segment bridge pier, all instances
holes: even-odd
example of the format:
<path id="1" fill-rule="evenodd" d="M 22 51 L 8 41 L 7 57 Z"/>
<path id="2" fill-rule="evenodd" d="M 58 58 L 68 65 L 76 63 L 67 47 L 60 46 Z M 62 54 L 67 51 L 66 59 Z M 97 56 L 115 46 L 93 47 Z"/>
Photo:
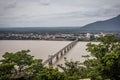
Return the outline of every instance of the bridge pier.
<path id="1" fill-rule="evenodd" d="M 67 51 L 69 51 L 69 45 L 67 48 Z"/>
<path id="2" fill-rule="evenodd" d="M 59 59 L 59 55 L 56 56 L 56 61 L 60 60 Z"/>
<path id="3" fill-rule="evenodd" d="M 52 60 L 52 58 L 49 62 L 49 66 L 52 66 L 53 65 Z"/>
<path id="4" fill-rule="evenodd" d="M 73 47 L 73 44 L 70 46 Z"/>
<path id="5" fill-rule="evenodd" d="M 52 55 L 47 56 L 49 57 L 49 60 L 48 65 L 51 66 L 53 65 L 52 59 Z"/>
<path id="6" fill-rule="evenodd" d="M 69 49 L 71 49 L 71 46 L 69 46 Z"/>
<path id="7" fill-rule="evenodd" d="M 64 54 L 67 52 L 65 48 L 64 50 Z"/>
<path id="8" fill-rule="evenodd" d="M 63 56 L 63 52 L 60 52 L 61 56 Z"/>

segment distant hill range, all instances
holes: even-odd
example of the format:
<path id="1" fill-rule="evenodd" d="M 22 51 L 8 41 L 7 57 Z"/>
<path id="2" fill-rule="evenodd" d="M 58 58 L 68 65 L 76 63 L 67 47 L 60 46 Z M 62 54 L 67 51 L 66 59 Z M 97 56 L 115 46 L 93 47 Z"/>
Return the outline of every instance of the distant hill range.
<path id="1" fill-rule="evenodd" d="M 54 33 L 58 32 L 57 33 L 59 32 L 68 33 L 73 33 L 88 32 L 114 32 L 118 31 L 119 33 L 120 29 L 120 15 L 118 16 L 117 16 L 113 18 L 107 20 L 94 22 L 95 23 L 91 23 L 87 25 L 80 27 L 74 27 L 76 26 L 70 27 L 32 27 L 18 28 L 0 28 L 0 32 L 8 31 L 21 32 L 38 32 L 45 33 L 43 32 L 47 33 L 45 32 L 50 33 L 48 32 L 52 33 L 50 32 Z"/>
<path id="2" fill-rule="evenodd" d="M 114 17 L 114 18 L 103 21 L 99 21 L 92 23 L 89 24 L 82 27 L 81 26 L 81 30 L 90 31 L 120 31 L 120 15 L 116 17 Z"/>

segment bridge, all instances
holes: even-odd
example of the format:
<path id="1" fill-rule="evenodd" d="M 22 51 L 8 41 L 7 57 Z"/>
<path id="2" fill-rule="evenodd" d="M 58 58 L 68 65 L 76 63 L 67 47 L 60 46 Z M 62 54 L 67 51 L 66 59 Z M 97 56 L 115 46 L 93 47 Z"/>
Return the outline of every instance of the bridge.
<path id="1" fill-rule="evenodd" d="M 78 41 L 78 39 L 75 40 L 67 45 L 56 53 L 56 54 L 48 56 L 50 57 L 41 64 L 45 65 L 48 64 L 50 66 L 54 65 L 53 64 L 53 59 L 57 59 L 55 60 L 57 61 L 62 57 L 70 50 L 75 46 Z"/>

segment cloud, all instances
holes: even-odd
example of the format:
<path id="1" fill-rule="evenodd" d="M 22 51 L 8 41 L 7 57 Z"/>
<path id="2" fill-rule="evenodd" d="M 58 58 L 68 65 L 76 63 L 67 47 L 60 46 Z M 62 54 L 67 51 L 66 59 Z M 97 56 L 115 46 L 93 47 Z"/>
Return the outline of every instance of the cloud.
<path id="1" fill-rule="evenodd" d="M 120 15 L 120 8 L 119 10 L 120 5 L 120 1 L 118 0 L 91 0 L 70 0 L 10 0 L 12 1 L 6 0 L 1 0 L 0 3 L 0 26 L 14 27 L 21 26 L 25 27 L 34 26 L 41 26 L 39 27 L 48 26 L 46 27 L 53 26 L 70 26 L 74 25 L 77 26 L 81 26 L 89 23 L 92 22 L 99 20 L 104 20 L 118 15 L 119 13 Z"/>

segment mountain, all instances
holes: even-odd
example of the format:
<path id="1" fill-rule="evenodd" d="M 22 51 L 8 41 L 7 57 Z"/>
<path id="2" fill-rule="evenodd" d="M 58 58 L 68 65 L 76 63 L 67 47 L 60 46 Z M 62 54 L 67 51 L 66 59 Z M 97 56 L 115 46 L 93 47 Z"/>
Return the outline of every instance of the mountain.
<path id="1" fill-rule="evenodd" d="M 21 32 L 19 33 L 23 32 L 21 33 L 26 32 L 33 32 L 46 33 L 76 33 L 78 29 L 79 32 L 80 27 L 18 27 L 16 28 L 0 28 L 0 32 L 19 32 L 17 33 Z"/>
<path id="2" fill-rule="evenodd" d="M 84 26 L 80 28 L 80 30 L 89 31 L 120 31 L 120 15 L 118 15 L 118 16 L 104 21 L 98 21 Z"/>
<path id="3" fill-rule="evenodd" d="M 115 17 L 107 20 L 94 22 L 95 23 L 91 23 L 82 27 L 75 26 L 65 27 L 27 27 L 21 28 L 23 27 L 11 28 L 0 28 L 0 32 L 32 32 L 47 33 L 75 33 L 90 32 L 113 32 L 120 31 L 120 15 L 119 15 Z"/>

